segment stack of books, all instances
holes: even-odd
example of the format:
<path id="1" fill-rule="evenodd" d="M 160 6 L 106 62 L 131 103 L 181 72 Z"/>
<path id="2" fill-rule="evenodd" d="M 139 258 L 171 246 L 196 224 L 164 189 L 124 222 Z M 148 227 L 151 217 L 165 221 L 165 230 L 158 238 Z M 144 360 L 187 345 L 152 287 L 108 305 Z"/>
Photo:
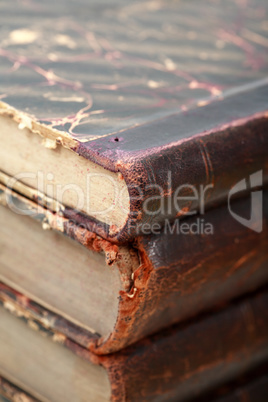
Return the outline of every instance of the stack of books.
<path id="1" fill-rule="evenodd" d="M 253 0 L 251 5 L 230 1 L 131 2 L 63 1 L 42 3 L 36 0 L 14 3 L 5 0 L 0 3 L 0 142 L 0 217 L 0 391 L 3 400 L 44 401 L 238 401 L 264 401 L 268 391 L 267 367 L 268 361 L 268 193 L 267 189 L 268 167 L 268 56 L 267 51 L 268 31 L 264 16 L 267 6 L 263 0 Z"/>

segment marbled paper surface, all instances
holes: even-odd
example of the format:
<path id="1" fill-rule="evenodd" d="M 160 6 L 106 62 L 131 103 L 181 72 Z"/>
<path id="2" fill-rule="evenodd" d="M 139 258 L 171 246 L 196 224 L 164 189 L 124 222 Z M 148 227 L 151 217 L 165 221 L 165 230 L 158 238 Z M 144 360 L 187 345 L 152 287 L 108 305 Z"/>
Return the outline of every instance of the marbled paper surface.
<path id="1" fill-rule="evenodd" d="M 33 0 L 0 0 L 0 101 L 28 114 L 38 121 L 52 128 L 67 132 L 74 137 L 83 141 L 108 135 L 179 111 L 183 112 L 196 106 L 201 106 L 241 86 L 247 85 L 266 76 L 268 71 L 268 0 L 217 0 L 145 1 Z"/>

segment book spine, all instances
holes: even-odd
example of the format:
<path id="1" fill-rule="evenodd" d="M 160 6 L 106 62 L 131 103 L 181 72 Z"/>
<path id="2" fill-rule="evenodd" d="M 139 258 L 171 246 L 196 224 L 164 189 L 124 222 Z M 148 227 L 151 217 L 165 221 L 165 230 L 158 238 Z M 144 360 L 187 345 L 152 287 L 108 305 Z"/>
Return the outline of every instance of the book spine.
<path id="1" fill-rule="evenodd" d="M 186 217 L 188 213 L 198 212 L 220 203 L 228 198 L 230 190 L 242 180 L 247 179 L 253 174 L 261 170 L 263 178 L 263 183 L 267 183 L 268 177 L 267 155 L 268 143 L 267 133 L 268 123 L 267 98 L 268 86 L 264 83 L 250 90 L 239 92 L 190 111 L 169 116 L 144 125 L 125 130 L 116 142 L 111 138 L 100 138 L 88 143 L 80 143 L 75 152 L 109 170 L 121 173 L 128 187 L 130 199 L 130 213 L 123 228 L 107 227 L 105 236 L 111 240 L 125 242 L 137 236 L 153 232 L 153 225 L 157 223 L 163 226 L 165 221 Z M 144 224 L 147 230 L 144 234 Z"/>
<path id="2" fill-rule="evenodd" d="M 34 323 L 32 319 L 32 314 L 27 304 L 20 308 L 7 302 L 3 303 L 4 307 L 12 314 L 23 320 L 33 330 L 39 331 L 54 342 L 67 348 L 83 359 L 102 366 L 107 370 L 111 386 L 113 402 L 140 401 L 150 401 L 155 400 L 168 401 L 189 400 L 201 397 L 221 386 L 267 362 L 268 356 L 268 291 L 267 287 L 233 302 L 221 309 L 209 314 L 204 314 L 193 320 L 171 327 L 143 340 L 116 353 L 104 355 L 96 355 L 71 340 L 56 329 L 50 330 L 47 323 L 43 323 L 37 312 Z"/>
<path id="3" fill-rule="evenodd" d="M 240 378 L 234 383 L 232 385 L 221 387 L 221 389 L 217 391 L 218 396 L 214 395 L 209 396 L 209 399 L 203 399 L 199 402 L 205 402 L 209 400 L 213 402 L 245 402 L 243 401 L 252 402 L 265 402 L 267 398 L 268 390 L 268 368 L 266 363 L 265 371 L 257 377 L 249 378 L 248 379 Z"/>
<path id="4" fill-rule="evenodd" d="M 183 219 L 195 214 L 204 213 L 204 211 L 227 200 L 231 189 L 242 180 L 247 179 L 256 172 L 261 171 L 262 179 L 262 184 L 267 183 L 268 179 L 267 153 L 268 145 L 268 139 L 267 135 L 268 123 L 267 117 L 260 118 L 254 116 L 245 121 L 216 130 L 210 133 L 202 134 L 180 144 L 157 150 L 153 153 L 134 162 L 131 171 L 123 166 L 122 173 L 129 187 L 131 212 L 125 226 L 117 235 L 117 241 L 125 241 L 140 235 L 145 235 L 149 232 L 153 233 L 155 228 L 163 227 L 167 221 L 173 221 L 177 218 Z M 250 189 L 244 189 L 245 195 Z M 241 189 L 237 195 L 241 196 Z"/>
<path id="5" fill-rule="evenodd" d="M 265 290 L 240 300 L 219 312 L 205 316 L 183 325 L 164 331 L 120 352 L 111 356 L 101 356 L 101 362 L 109 371 L 113 392 L 113 401 L 125 400 L 130 401 L 150 401 L 154 400 L 169 401 L 184 401 L 199 398 L 205 393 L 234 379 L 266 361 L 268 357 L 268 328 L 267 324 L 268 316 L 268 294 Z M 122 387 L 127 398 L 121 399 Z"/>
<path id="6" fill-rule="evenodd" d="M 174 323 L 182 321 L 194 316 L 203 311 L 209 310 L 245 293 L 254 290 L 268 282 L 268 272 L 267 268 L 268 260 L 268 211 L 264 208 L 263 215 L 256 219 L 255 224 L 262 220 L 262 231 L 258 233 L 251 229 L 244 226 L 231 216 L 226 205 L 209 211 L 205 215 L 206 224 L 210 224 L 213 229 L 210 234 L 200 232 L 194 233 L 188 232 L 184 233 L 168 232 L 166 234 L 150 236 L 140 238 L 138 247 L 141 258 L 141 265 L 133 272 L 133 286 L 131 291 L 127 293 L 121 292 L 118 317 L 116 325 L 112 334 L 105 342 L 100 338 L 97 343 L 95 353 L 108 353 L 121 348 Z M 234 202 L 237 211 L 243 216 L 247 216 L 250 206 L 250 200 L 247 198 Z M 199 224 L 198 218 L 194 217 L 186 221 L 190 228 Z M 263 193 L 265 201 L 268 194 Z"/>
<path id="7" fill-rule="evenodd" d="M 207 234 L 200 231 L 193 233 L 176 232 L 179 226 L 160 235 L 147 236 L 137 239 L 136 250 L 113 245 L 85 229 L 81 230 L 76 225 L 53 215 L 50 221 L 47 209 L 40 212 L 35 217 L 50 224 L 54 229 L 63 231 L 86 247 L 106 253 L 106 261 L 111 264 L 113 254 L 122 278 L 122 289 L 119 294 L 119 306 L 117 320 L 113 331 L 108 337 L 102 338 L 96 334 L 87 334 L 74 325 L 65 327 L 61 317 L 51 314 L 51 326 L 55 324 L 66 336 L 97 354 L 112 353 L 129 345 L 176 322 L 181 322 L 203 311 L 210 310 L 246 292 L 254 290 L 268 281 L 267 265 L 268 261 L 268 228 L 267 191 L 263 191 L 264 209 L 263 214 L 259 217 L 263 227 L 260 233 L 244 226 L 232 217 L 226 205 L 206 212 L 204 224 L 209 225 L 213 231 Z M 250 198 L 235 200 L 233 207 L 243 216 L 247 216 L 250 208 Z M 198 217 L 193 217 L 184 221 L 190 229 L 201 224 Z M 27 208 L 28 201 L 16 194 L 16 200 L 23 202 L 23 209 Z M 17 303 L 25 302 L 25 298 L 19 296 L 15 297 Z M 35 206 L 32 202 L 30 206 L 33 212 Z M 38 308 L 32 303 L 33 312 Z M 254 224 L 260 223 L 256 218 Z"/>

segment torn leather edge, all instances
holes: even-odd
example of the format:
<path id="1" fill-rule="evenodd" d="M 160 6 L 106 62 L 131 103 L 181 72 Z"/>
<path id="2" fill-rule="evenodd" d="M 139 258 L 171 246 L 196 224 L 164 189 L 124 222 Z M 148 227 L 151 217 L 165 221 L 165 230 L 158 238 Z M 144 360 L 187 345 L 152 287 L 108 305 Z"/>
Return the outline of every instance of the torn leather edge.
<path id="1" fill-rule="evenodd" d="M 140 250 L 136 243 L 136 249 L 128 245 L 119 246 L 108 241 L 80 226 L 73 222 L 38 205 L 34 202 L 0 184 L 0 203 L 8 208 L 8 201 L 10 199 L 23 209 L 29 211 L 31 218 L 40 222 L 45 230 L 52 229 L 62 233 L 70 237 L 85 247 L 95 252 L 104 253 L 107 266 L 116 265 L 119 270 L 122 285 L 122 289 L 119 293 L 118 314 L 114 329 L 111 333 L 105 336 L 98 335 L 92 337 L 93 331 L 86 336 L 86 331 L 55 314 L 50 312 L 52 319 L 46 324 L 52 328 L 59 327 L 63 333 L 67 332 L 69 338 L 89 349 L 94 353 L 101 354 L 111 353 L 124 347 L 132 337 L 131 333 L 133 327 L 136 323 L 135 313 L 140 307 L 140 298 L 144 291 L 148 275 L 152 268 L 147 270 L 149 263 L 145 264 L 144 262 L 146 258 Z M 17 300 L 26 300 L 30 303 L 29 299 L 22 295 Z M 70 333 L 69 328 L 74 328 Z M 146 270 L 147 275 L 143 275 Z"/>
<path id="2" fill-rule="evenodd" d="M 119 293 L 118 313 L 116 322 L 113 331 L 109 334 L 105 336 L 88 331 L 70 322 L 53 312 L 45 313 L 46 318 L 45 323 L 50 328 L 56 328 L 70 338 L 70 339 L 95 353 L 100 355 L 114 352 L 123 348 L 139 339 L 140 337 L 136 328 L 139 323 L 136 312 L 140 310 L 144 302 L 146 286 L 153 268 L 146 252 L 140 244 L 139 238 L 136 239 L 136 243 L 132 245 L 125 245 L 119 246 L 108 241 L 80 226 L 73 222 L 38 205 L 32 201 L 0 184 L 0 203 L 6 207 L 10 199 L 30 212 L 30 217 L 40 222 L 45 230 L 52 229 L 62 233 L 70 237 L 85 247 L 95 252 L 103 252 L 105 255 L 106 263 L 110 266 L 115 264 L 119 270 L 122 285 L 122 289 Z M 36 308 L 40 311 L 46 312 L 47 310 L 25 296 L 3 284 L 2 283 L 1 294 L 3 291 L 3 286 L 7 289 L 9 289 L 9 293 L 19 295 L 16 299 L 16 303 L 34 307 L 31 311 L 35 312 Z M 46 317 L 50 317 L 49 321 Z"/>
<path id="3" fill-rule="evenodd" d="M 93 352 L 99 355 L 109 354 L 122 349 L 130 345 L 143 338 L 143 325 L 147 321 L 143 319 L 143 312 L 146 316 L 146 300 L 147 296 L 146 294 L 147 284 L 150 279 L 151 272 L 153 271 L 153 266 L 144 248 L 141 243 L 139 237 L 136 240 L 136 246 L 139 250 L 140 262 L 141 262 L 138 268 L 132 273 L 133 285 L 130 292 L 120 292 L 120 299 L 117 320 L 115 327 L 108 337 L 96 339 L 94 345 L 89 345 L 89 349 Z"/>

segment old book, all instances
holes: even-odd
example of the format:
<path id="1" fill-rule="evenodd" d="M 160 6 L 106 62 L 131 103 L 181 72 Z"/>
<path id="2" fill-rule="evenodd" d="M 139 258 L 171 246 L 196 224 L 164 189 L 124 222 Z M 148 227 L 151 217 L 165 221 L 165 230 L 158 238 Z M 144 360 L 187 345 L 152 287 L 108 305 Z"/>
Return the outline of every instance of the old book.
<path id="1" fill-rule="evenodd" d="M 252 368 L 247 372 L 240 374 L 226 383 L 215 388 L 215 390 L 210 390 L 207 392 L 200 392 L 199 395 L 189 399 L 186 399 L 190 402 L 244 402 L 246 397 L 246 402 L 266 402 L 268 390 L 268 363 L 264 362 L 257 366 Z M 23 390 L 4 378 L 0 376 L 0 401 L 3 402 L 14 401 L 33 402 L 37 402 L 37 400 Z"/>
<path id="2" fill-rule="evenodd" d="M 14 385 L 14 384 L 2 377 L 0 377 L 0 401 L 3 402 L 7 402 L 11 401 L 18 402 L 38 402 L 37 400 L 20 388 Z"/>
<path id="3" fill-rule="evenodd" d="M 3 0 L 0 6 L 1 38 L 0 59 L 1 88 L 0 99 L 0 156 L 1 182 L 16 189 L 22 182 L 38 190 L 39 198 L 46 206 L 48 197 L 58 201 L 57 205 L 66 217 L 96 222 L 95 231 L 102 236 L 115 241 L 126 241 L 145 231 L 143 225 L 164 224 L 165 219 L 173 220 L 212 205 L 227 197 L 232 186 L 259 170 L 263 170 L 263 179 L 267 182 L 267 99 L 268 95 L 267 72 L 267 30 L 261 22 L 268 3 L 264 0 L 255 0 L 245 8 L 244 2 L 218 1 L 143 2 L 138 4 L 118 0 L 109 5 L 91 1 L 67 1 L 36 3 L 21 2 L 14 7 L 11 1 Z M 6 175 L 17 177 L 8 183 Z"/>
<path id="4" fill-rule="evenodd" d="M 245 401 L 250 402 L 266 402 L 268 391 L 268 363 L 267 361 L 241 375 L 237 377 L 232 379 L 227 383 L 219 387 L 214 390 L 204 394 L 202 397 L 198 398 L 198 402 L 205 402 L 209 401 L 214 402 L 241 402 Z"/>
<path id="5" fill-rule="evenodd" d="M 30 216 L 19 215 L 5 206 L 0 206 L 1 227 L 0 232 L 0 247 L 1 251 L 0 280 L 25 295 L 22 300 L 27 297 L 44 306 L 50 311 L 50 316 L 43 319 L 52 325 L 62 323 L 61 316 L 66 318 L 73 324 L 72 329 L 63 327 L 61 331 L 76 342 L 99 354 L 108 353 L 118 350 L 146 336 L 172 324 L 197 315 L 201 311 L 208 310 L 250 290 L 254 290 L 268 281 L 267 263 L 268 259 L 267 237 L 268 225 L 267 192 L 263 191 L 264 210 L 252 223 L 255 228 L 262 222 L 262 231 L 258 232 L 244 226 L 231 215 L 226 205 L 208 210 L 202 222 L 199 217 L 192 217 L 184 220 L 183 226 L 175 226 L 159 234 L 137 238 L 134 245 L 123 245 L 113 244 L 71 221 L 37 205 L 20 195 L 3 188 L 0 200 L 19 212 L 30 213 Z M 250 197 L 234 201 L 232 207 L 239 215 L 247 216 L 250 210 Z M 263 206 L 257 203 L 257 210 Z"/>
<path id="6" fill-rule="evenodd" d="M 218 387 L 213 391 L 207 392 L 201 392 L 198 396 L 188 399 L 189 402 L 244 402 L 246 397 L 246 402 L 266 402 L 268 389 L 268 376 L 267 363 L 264 363 L 251 370 L 242 375 L 240 373 L 238 377 L 232 379 L 227 383 Z M 0 401 L 3 402 L 15 401 L 32 402 L 37 402 L 37 400 L 23 390 L 4 378 L 0 376 Z"/>
<path id="7" fill-rule="evenodd" d="M 201 395 L 212 387 L 219 386 L 263 363 L 268 358 L 268 341 L 267 310 L 268 292 L 264 290 L 235 302 L 222 310 L 210 315 L 204 315 L 197 320 L 173 327 L 114 354 L 97 356 L 68 339 L 59 331 L 51 329 L 44 324 L 42 317 L 38 318 L 38 312 L 33 316 L 26 303 L 22 308 L 15 301 L 17 296 L 10 291 L 10 297 L 1 296 L 4 305 L 0 309 L 0 375 L 22 388 L 41 401 L 63 401 L 67 400 L 92 401 L 148 401 L 152 400 L 173 401 L 185 401 Z"/>

